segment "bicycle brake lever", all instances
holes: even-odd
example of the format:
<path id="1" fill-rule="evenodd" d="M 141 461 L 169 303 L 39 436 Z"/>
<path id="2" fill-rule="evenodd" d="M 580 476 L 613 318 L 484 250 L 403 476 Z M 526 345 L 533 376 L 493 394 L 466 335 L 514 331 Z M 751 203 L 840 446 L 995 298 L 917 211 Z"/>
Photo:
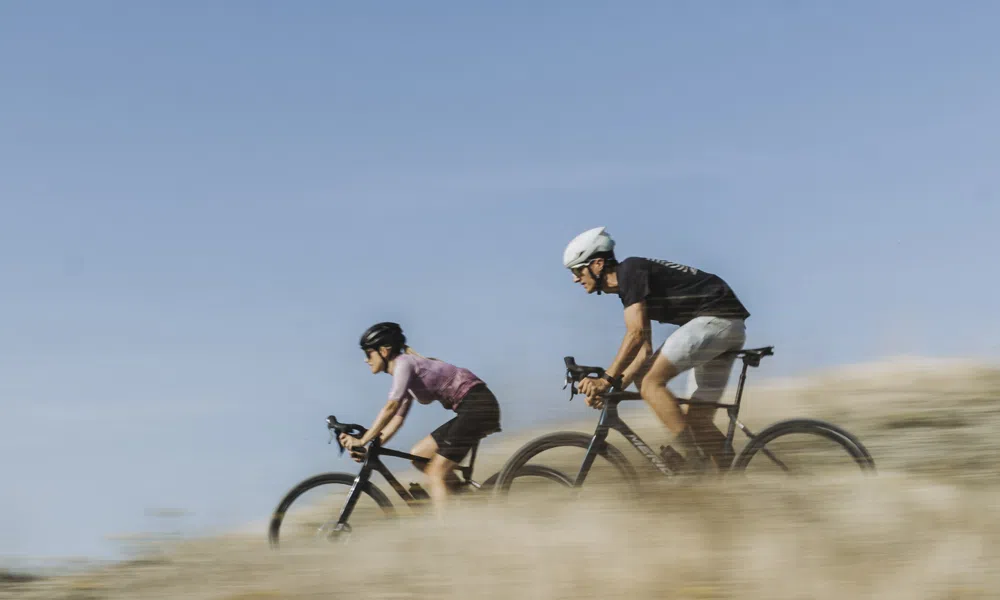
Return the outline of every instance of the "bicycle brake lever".
<path id="1" fill-rule="evenodd" d="M 569 386 L 571 390 L 569 396 L 569 401 L 571 401 L 577 392 L 573 380 L 568 376 L 562 388 L 564 390 Z"/>
<path id="2" fill-rule="evenodd" d="M 344 451 L 344 447 L 343 446 L 333 429 L 329 430 L 330 438 L 327 443 L 329 444 L 336 439 L 337 443 L 338 443 L 339 455 L 343 455 Z"/>

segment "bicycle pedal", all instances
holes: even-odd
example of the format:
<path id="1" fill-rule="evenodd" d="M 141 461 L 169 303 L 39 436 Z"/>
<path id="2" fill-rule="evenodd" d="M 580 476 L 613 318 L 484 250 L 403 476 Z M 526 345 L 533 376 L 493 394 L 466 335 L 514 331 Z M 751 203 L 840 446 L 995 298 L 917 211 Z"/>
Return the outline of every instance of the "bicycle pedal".
<path id="1" fill-rule="evenodd" d="M 687 469 L 687 462 L 684 457 L 671 447 L 669 446 L 660 446 L 660 456 L 671 470 L 675 472 L 682 471 Z"/>
<path id="2" fill-rule="evenodd" d="M 418 483 L 410 482 L 408 492 L 413 496 L 415 500 L 419 501 L 424 500 L 429 500 L 430 498 L 429 494 Z"/>

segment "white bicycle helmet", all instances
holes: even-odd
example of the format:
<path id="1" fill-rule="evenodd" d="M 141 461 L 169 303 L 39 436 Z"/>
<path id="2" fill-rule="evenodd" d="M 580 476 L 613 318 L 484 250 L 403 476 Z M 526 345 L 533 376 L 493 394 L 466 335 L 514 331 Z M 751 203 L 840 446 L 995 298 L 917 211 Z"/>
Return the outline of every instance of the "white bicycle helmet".
<path id="1" fill-rule="evenodd" d="M 592 260 L 613 255 L 613 250 L 616 245 L 604 226 L 588 230 L 576 236 L 566 247 L 563 254 L 563 263 L 565 268 L 572 269 L 588 264 Z"/>

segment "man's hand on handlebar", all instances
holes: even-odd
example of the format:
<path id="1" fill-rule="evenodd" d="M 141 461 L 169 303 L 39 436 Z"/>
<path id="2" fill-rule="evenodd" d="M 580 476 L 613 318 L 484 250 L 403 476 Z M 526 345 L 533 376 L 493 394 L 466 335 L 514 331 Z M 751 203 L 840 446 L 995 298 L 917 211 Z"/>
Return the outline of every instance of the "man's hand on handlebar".
<path id="1" fill-rule="evenodd" d="M 602 378 L 586 377 L 581 380 L 577 386 L 580 393 L 585 394 L 588 398 L 588 406 L 590 403 L 590 399 L 594 397 L 599 396 L 607 392 L 611 387 L 611 383 Z"/>
<path id="2" fill-rule="evenodd" d="M 606 379 L 590 377 L 586 377 L 581 380 L 577 386 L 579 392 L 586 395 L 586 401 L 587 406 L 597 409 L 602 409 L 604 404 L 601 395 L 605 393 L 611 388 L 611 384 Z"/>

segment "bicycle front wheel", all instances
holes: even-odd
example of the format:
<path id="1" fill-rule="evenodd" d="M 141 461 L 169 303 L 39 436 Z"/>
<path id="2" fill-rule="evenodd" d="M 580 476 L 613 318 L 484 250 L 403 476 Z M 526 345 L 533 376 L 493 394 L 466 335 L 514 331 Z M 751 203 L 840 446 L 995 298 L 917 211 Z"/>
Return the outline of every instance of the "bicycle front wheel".
<path id="1" fill-rule="evenodd" d="M 567 480 L 571 486 L 575 484 L 583 466 L 586 454 L 593 441 L 593 435 L 580 432 L 558 432 L 544 435 L 529 442 L 516 452 L 504 465 L 498 474 L 494 493 L 499 496 L 509 496 L 512 484 L 528 469 L 542 465 L 528 465 L 529 462 L 543 456 L 543 460 L 549 465 L 555 465 L 568 476 Z M 587 466 L 586 481 L 600 481 L 624 490 L 628 495 L 638 492 L 638 477 L 634 468 L 625 456 L 614 446 L 604 440 L 593 454 L 593 462 Z"/>
<path id="2" fill-rule="evenodd" d="M 287 493 L 273 513 L 268 530 L 270 546 L 278 550 L 280 537 L 286 542 L 291 539 L 307 540 L 343 538 L 352 531 L 351 526 L 346 523 L 339 526 L 337 522 L 355 484 L 356 476 L 346 473 L 325 473 L 308 479 L 298 484 Z M 393 505 L 383 492 L 368 480 L 356 490 L 359 495 L 350 515 L 352 521 L 370 523 L 395 516 Z M 305 497 L 312 492 L 317 492 L 311 499 Z M 296 510 L 290 513 L 293 503 Z"/>
<path id="3" fill-rule="evenodd" d="M 875 461 L 862 443 L 849 432 L 833 424 L 813 419 L 793 419 L 775 423 L 759 433 L 747 444 L 733 463 L 731 471 L 745 472 L 753 459 L 753 473 L 767 472 L 800 475 L 826 473 L 861 473 L 865 475 L 876 474 Z"/>

